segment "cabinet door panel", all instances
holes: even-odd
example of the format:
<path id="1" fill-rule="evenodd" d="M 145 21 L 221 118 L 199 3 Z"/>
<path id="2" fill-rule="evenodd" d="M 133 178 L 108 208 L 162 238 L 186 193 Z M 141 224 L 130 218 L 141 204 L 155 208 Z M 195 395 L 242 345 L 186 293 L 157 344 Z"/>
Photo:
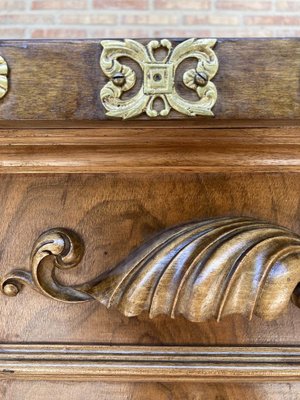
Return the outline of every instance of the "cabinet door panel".
<path id="1" fill-rule="evenodd" d="M 2 213 L 1 246 L 1 275 L 15 268 L 29 269 L 28 262 L 32 246 L 39 234 L 48 229 L 59 226 L 74 229 L 85 241 L 85 255 L 79 267 L 67 272 L 60 272 L 60 278 L 66 283 L 78 283 L 86 281 L 113 267 L 121 260 L 127 257 L 131 250 L 164 228 L 191 220 L 199 220 L 212 217 L 229 216 L 249 216 L 283 225 L 300 233 L 300 221 L 298 216 L 299 204 L 300 175 L 291 173 L 279 174 L 151 174 L 146 176 L 141 174 L 71 175 L 4 175 L 0 184 L 0 205 Z M 113 309 L 108 310 L 97 302 L 78 304 L 66 304 L 47 298 L 25 287 L 20 294 L 14 298 L 0 297 L 2 314 L 0 334 L 3 342 L 80 342 L 125 344 L 204 345 L 282 344 L 293 345 L 299 344 L 300 315 L 298 310 L 292 303 L 284 315 L 274 322 L 263 321 L 256 317 L 250 322 L 242 316 L 235 315 L 224 318 L 221 322 L 211 321 L 200 323 L 191 322 L 181 317 L 174 319 L 162 316 L 150 320 L 145 313 L 138 317 L 128 318 Z"/>

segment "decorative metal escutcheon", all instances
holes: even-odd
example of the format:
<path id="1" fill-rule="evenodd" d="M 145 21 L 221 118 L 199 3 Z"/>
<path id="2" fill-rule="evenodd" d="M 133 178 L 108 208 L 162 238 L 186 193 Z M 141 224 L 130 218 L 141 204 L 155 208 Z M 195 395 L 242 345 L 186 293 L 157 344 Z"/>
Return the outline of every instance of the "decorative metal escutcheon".
<path id="1" fill-rule="evenodd" d="M 0 56 L 0 99 L 4 97 L 8 90 L 8 77 L 7 79 L 8 71 L 8 66 L 4 58 Z"/>
<path id="2" fill-rule="evenodd" d="M 100 97 L 105 108 L 107 116 L 126 119 L 137 116 L 145 112 L 149 117 L 168 116 L 172 108 L 179 113 L 191 116 L 213 116 L 212 109 L 217 99 L 217 89 L 212 80 L 218 69 L 218 60 L 213 48 L 218 40 L 214 39 L 198 39 L 192 38 L 182 42 L 173 48 L 172 43 L 166 39 L 150 41 L 146 46 L 134 40 L 128 39 L 123 41 L 117 40 L 104 40 L 100 43 L 103 47 L 100 59 L 100 67 L 109 80 L 101 90 Z M 137 93 L 124 97 L 125 92 L 132 90 L 137 82 L 137 74 L 133 67 L 124 63 L 124 57 L 131 59 L 138 64 L 142 71 L 142 84 Z M 181 77 L 177 74 L 179 66 L 187 59 L 196 59 L 196 65 L 192 68 L 185 71 Z M 196 100 L 190 96 L 181 96 L 176 89 L 176 83 L 189 89 L 196 93 Z M 155 104 L 158 99 L 162 104 L 158 110 Z M 163 53 L 163 57 L 158 57 L 159 53 Z"/>

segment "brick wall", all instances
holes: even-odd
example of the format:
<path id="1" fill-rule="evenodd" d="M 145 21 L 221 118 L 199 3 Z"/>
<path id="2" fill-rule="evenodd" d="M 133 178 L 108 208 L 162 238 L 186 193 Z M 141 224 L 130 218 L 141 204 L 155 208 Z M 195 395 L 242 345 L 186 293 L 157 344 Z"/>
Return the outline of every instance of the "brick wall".
<path id="1" fill-rule="evenodd" d="M 76 38 L 99 37 L 190 37 L 194 36 L 239 37 L 251 36 L 255 37 L 286 36 L 300 36 L 300 0 L 153 0 L 0 0 L 0 38 Z"/>

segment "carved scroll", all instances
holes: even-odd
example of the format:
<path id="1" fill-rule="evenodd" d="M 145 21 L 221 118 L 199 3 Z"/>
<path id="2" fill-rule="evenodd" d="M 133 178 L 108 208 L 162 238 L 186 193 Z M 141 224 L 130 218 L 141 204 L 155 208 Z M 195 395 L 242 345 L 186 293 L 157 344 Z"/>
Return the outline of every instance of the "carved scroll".
<path id="1" fill-rule="evenodd" d="M 135 40 L 127 39 L 123 41 L 115 40 L 104 40 L 100 43 L 103 47 L 100 60 L 100 65 L 105 75 L 109 78 L 109 82 L 103 87 L 100 93 L 100 97 L 108 116 L 126 119 L 136 116 L 144 112 L 150 117 L 167 116 L 172 108 L 178 112 L 190 116 L 195 116 L 199 115 L 212 116 L 213 114 L 211 110 L 217 100 L 217 91 L 215 86 L 211 81 L 218 69 L 218 61 L 216 55 L 212 49 L 216 43 L 216 39 L 196 39 L 192 38 L 184 41 L 173 49 L 171 42 L 167 39 L 150 41 L 146 47 Z M 194 91 L 198 95 L 199 101 L 187 100 L 178 94 L 175 85 L 175 76 L 177 68 L 185 59 L 196 59 L 197 63 L 195 67 L 188 70 L 184 73 L 182 80 L 185 87 Z M 136 72 L 128 65 L 123 64 L 120 59 L 125 57 L 129 58 L 137 63 L 141 69 L 143 74 L 142 86 L 135 95 L 122 99 L 123 94 L 131 90 L 136 84 Z M 164 49 L 167 55 L 161 60 L 157 59 L 155 51 L 159 49 Z M 154 104 L 157 99 L 162 100 L 163 106 L 160 111 L 155 109 Z"/>
<path id="2" fill-rule="evenodd" d="M 241 314 L 251 319 L 254 314 L 266 320 L 272 320 L 280 316 L 286 309 L 291 299 L 299 308 L 300 256 L 300 237 L 286 228 L 249 218 L 221 218 L 189 223 L 169 229 L 160 233 L 147 243 L 137 249 L 125 260 L 113 269 L 100 275 L 96 280 L 77 286 L 64 286 L 58 280 L 55 274 L 56 269 L 67 269 L 75 267 L 80 261 L 84 250 L 82 240 L 73 232 L 62 229 L 54 229 L 42 234 L 35 244 L 31 256 L 31 273 L 21 270 L 16 270 L 4 277 L 1 283 L 2 292 L 7 295 L 16 295 L 23 284 L 28 284 L 46 296 L 66 302 L 77 302 L 97 300 L 108 308 L 115 307 L 127 316 L 135 316 L 145 311 L 149 314 L 150 318 L 163 314 L 174 318 L 179 315 L 196 322 L 214 318 L 218 320 L 227 315 L 234 314 Z"/>
<path id="3" fill-rule="evenodd" d="M 4 97 L 8 90 L 8 77 L 7 79 L 8 71 L 8 67 L 6 62 L 3 57 L 0 56 L 0 99 Z"/>

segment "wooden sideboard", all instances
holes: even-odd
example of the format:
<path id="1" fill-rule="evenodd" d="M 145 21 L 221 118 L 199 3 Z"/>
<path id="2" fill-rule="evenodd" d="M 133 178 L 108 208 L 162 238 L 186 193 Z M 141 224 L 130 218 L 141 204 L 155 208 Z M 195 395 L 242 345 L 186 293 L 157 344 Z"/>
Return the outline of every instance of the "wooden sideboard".
<path id="1" fill-rule="evenodd" d="M 25 41 L 0 41 L 0 280 L 1 323 L 0 328 L 0 397 L 4 400 L 54 399 L 175 400 L 234 400 L 247 399 L 300 400 L 300 225 L 299 208 L 300 176 L 300 39 L 201 39 Z"/>

